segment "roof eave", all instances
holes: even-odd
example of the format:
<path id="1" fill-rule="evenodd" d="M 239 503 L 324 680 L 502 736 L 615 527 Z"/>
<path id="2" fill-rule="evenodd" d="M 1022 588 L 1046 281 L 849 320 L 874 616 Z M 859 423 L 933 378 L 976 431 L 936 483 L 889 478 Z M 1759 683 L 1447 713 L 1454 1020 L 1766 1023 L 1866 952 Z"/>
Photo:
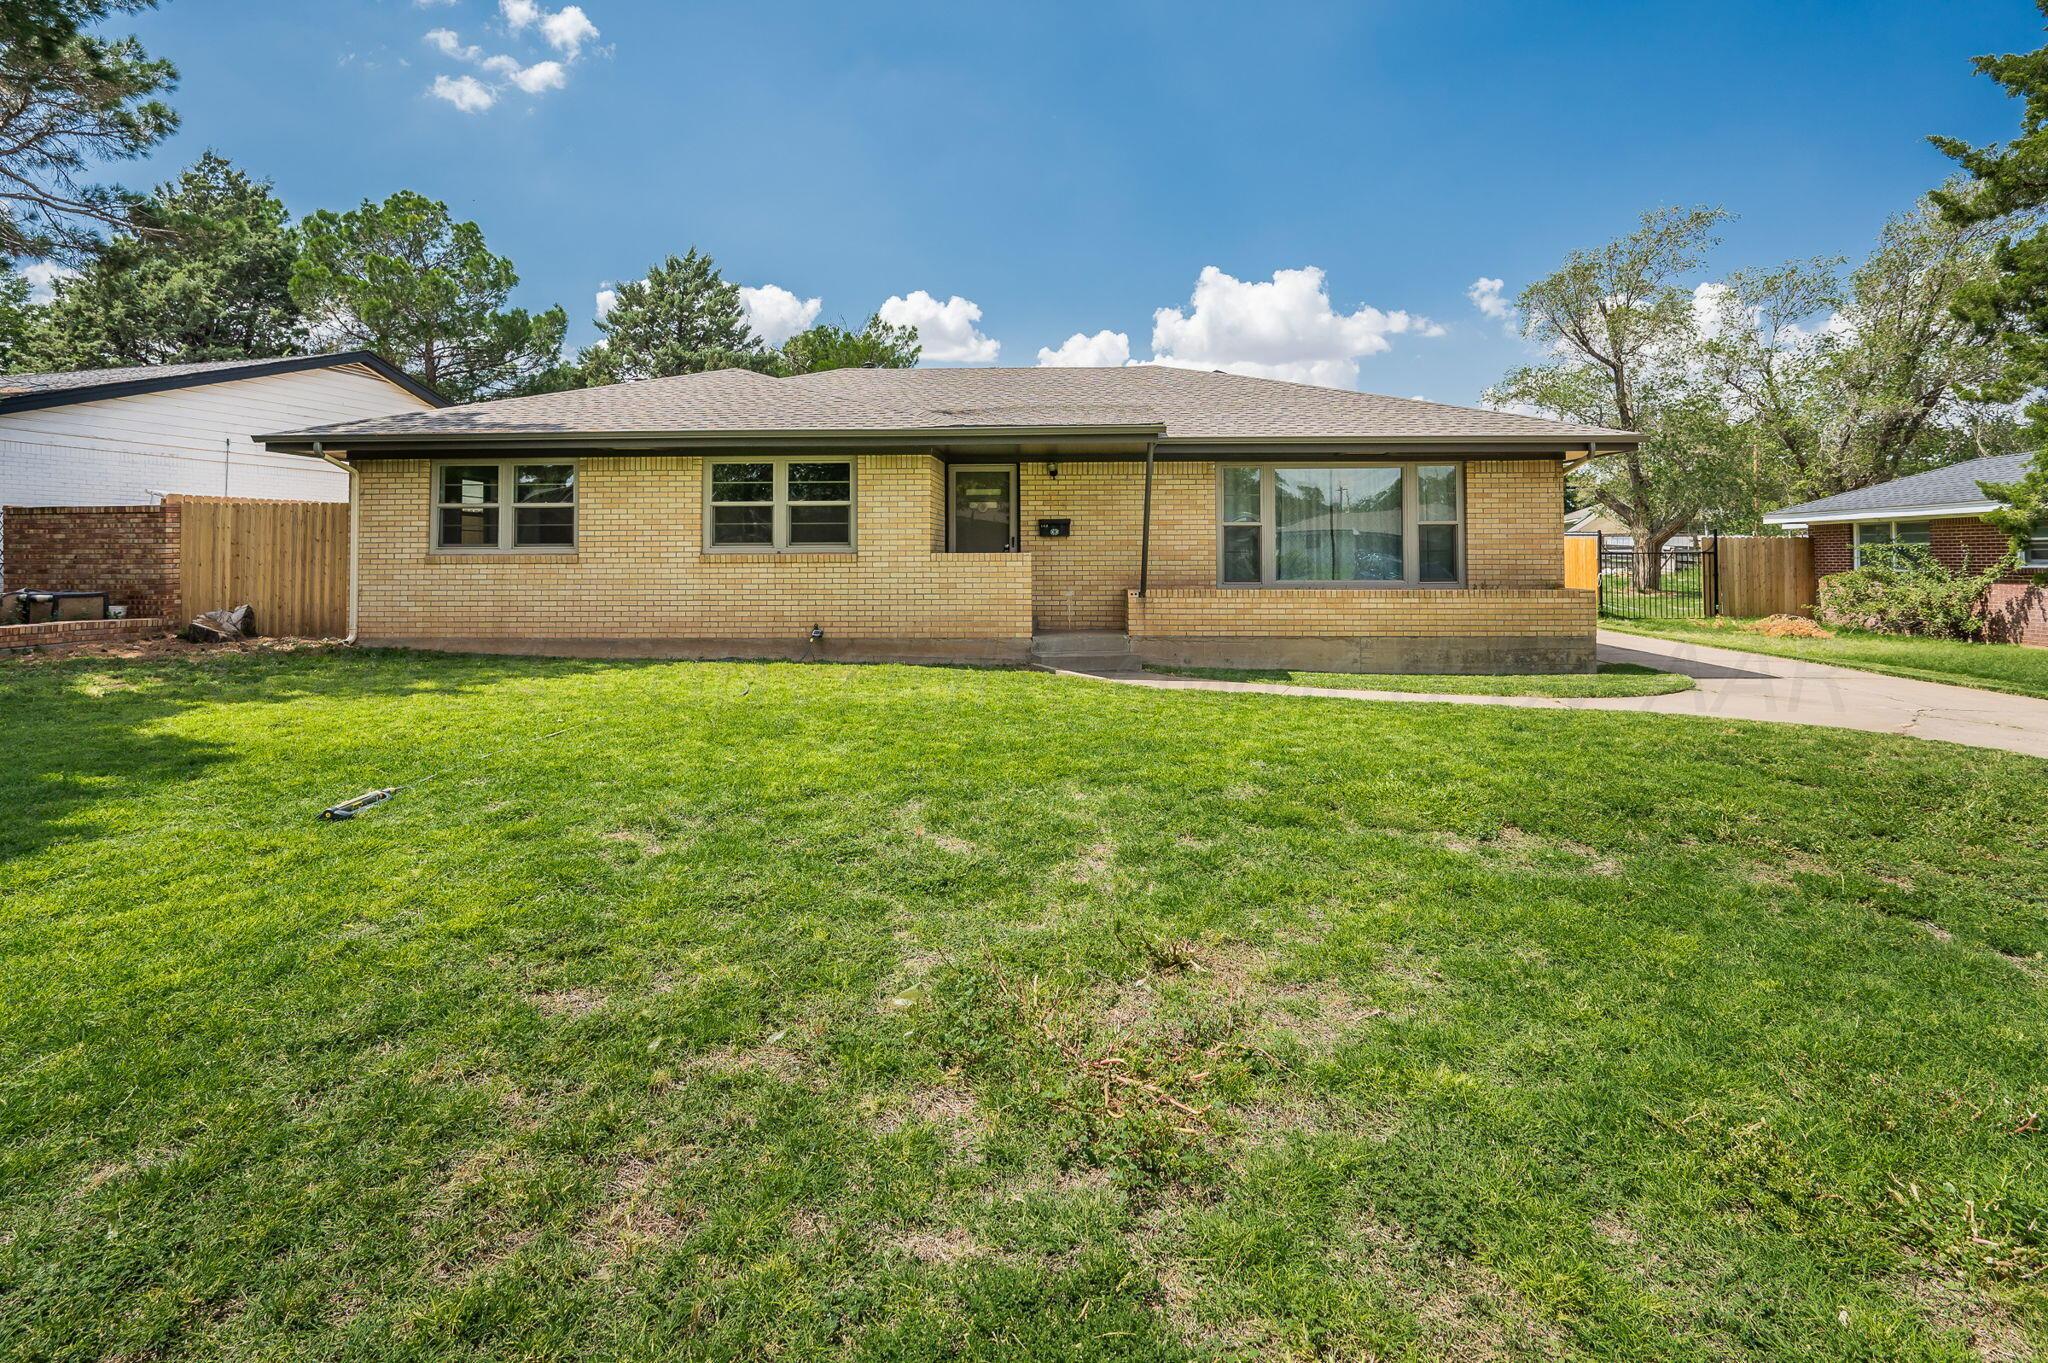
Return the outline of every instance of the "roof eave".
<path id="1" fill-rule="evenodd" d="M 1966 503 L 1872 507 L 1838 511 L 1808 511 L 1790 508 L 1766 514 L 1761 520 L 1766 525 L 1785 528 L 1795 528 L 1809 525 L 1881 521 L 1904 519 L 1978 516 L 2001 509 L 2004 504 L 1992 500 Z"/>
<path id="2" fill-rule="evenodd" d="M 255 363 L 243 368 L 141 378 L 0 397 L 0 415 L 256 379 L 294 372 L 360 365 L 438 409 L 452 405 L 450 400 L 368 350 L 331 355 L 282 357 L 274 361 Z"/>
<path id="3" fill-rule="evenodd" d="M 1156 440 L 1164 428 L 1156 423 L 1105 425 L 920 427 L 891 429 L 829 428 L 822 429 L 629 431 L 353 432 L 323 428 L 260 435 L 255 439 L 273 452 L 310 453 L 316 444 L 350 450 L 452 448 L 563 448 L 636 450 L 764 445 L 831 445 L 873 447 L 1069 439 Z"/>

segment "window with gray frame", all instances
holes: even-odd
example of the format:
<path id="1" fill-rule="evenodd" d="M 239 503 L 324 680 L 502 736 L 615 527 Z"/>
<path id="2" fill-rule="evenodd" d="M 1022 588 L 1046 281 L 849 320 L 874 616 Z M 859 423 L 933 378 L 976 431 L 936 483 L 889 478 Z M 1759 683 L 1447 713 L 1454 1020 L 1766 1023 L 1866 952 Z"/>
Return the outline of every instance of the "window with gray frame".
<path id="1" fill-rule="evenodd" d="M 568 551 L 576 547 L 577 467 L 573 461 L 498 460 L 441 463 L 434 467 L 435 505 L 434 548 L 447 552 Z"/>
<path id="2" fill-rule="evenodd" d="M 2036 522 L 2026 544 L 2023 560 L 2023 565 L 2030 568 L 2048 568 L 2048 521 Z"/>
<path id="3" fill-rule="evenodd" d="M 1463 581 L 1462 466 L 1456 463 L 1311 465 L 1266 463 L 1223 465 L 1220 470 L 1219 578 L 1226 585 L 1454 585 Z"/>
<path id="4" fill-rule="evenodd" d="M 706 544 L 711 548 L 765 552 L 844 551 L 853 547 L 854 474 L 852 461 L 797 458 L 707 460 Z"/>
<path id="5" fill-rule="evenodd" d="M 1854 527 L 1854 567 L 1861 568 L 1880 556 L 1896 559 L 1916 555 L 1924 557 L 1931 554 L 1931 523 L 1927 521 L 1899 521 L 1858 523 Z"/>

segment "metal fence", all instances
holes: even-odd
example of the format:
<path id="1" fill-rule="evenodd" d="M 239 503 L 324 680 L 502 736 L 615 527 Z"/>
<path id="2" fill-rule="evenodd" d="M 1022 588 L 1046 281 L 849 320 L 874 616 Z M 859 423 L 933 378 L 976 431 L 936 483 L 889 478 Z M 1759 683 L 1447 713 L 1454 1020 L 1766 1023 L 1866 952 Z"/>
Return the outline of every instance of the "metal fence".
<path id="1" fill-rule="evenodd" d="M 1719 579 L 1717 545 L 1713 540 L 1682 547 L 1667 545 L 1657 551 L 1609 544 L 1603 535 L 1598 549 L 1600 613 L 1608 618 L 1649 620 L 1705 618 L 1719 613 Z"/>

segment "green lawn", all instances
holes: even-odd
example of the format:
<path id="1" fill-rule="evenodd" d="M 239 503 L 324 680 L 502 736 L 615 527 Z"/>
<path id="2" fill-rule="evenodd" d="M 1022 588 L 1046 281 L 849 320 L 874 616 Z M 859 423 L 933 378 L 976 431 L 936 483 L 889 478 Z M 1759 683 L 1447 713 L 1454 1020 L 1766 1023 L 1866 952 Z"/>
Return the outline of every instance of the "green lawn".
<path id="1" fill-rule="evenodd" d="M 1694 689 L 1692 678 L 1633 664 L 1600 664 L 1596 674 L 1482 675 L 1454 674 L 1370 674 L 1313 672 L 1276 669 L 1237 669 L 1151 666 L 1148 671 L 1237 682 L 1275 682 L 1300 686 L 1418 693 L 1563 697 L 1621 697 L 1658 695 Z"/>
<path id="2" fill-rule="evenodd" d="M 1604 618 L 1650 621 L 1660 621 L 1674 617 L 1695 617 L 1703 614 L 1703 571 L 1697 566 L 1665 570 L 1660 575 L 1656 591 L 1637 591 L 1628 572 L 1604 571 L 1601 578 L 1601 611 Z"/>
<path id="3" fill-rule="evenodd" d="M 1860 734 L 1665 717 L 1142 690 L 1027 672 L 516 660 L 308 651 L 151 662 L 6 662 L 0 677 L 0 1359 L 1295 1359 L 1948 1360 L 2025 1357 L 2048 1342 L 2047 834 L 2032 801 L 2048 767 L 2022 757 Z M 338 797 L 432 776 L 351 823 L 314 821 Z"/>
<path id="4" fill-rule="evenodd" d="M 1777 638 L 1757 634 L 1742 627 L 1751 622 L 1733 619 L 1644 622 L 1602 618 L 1600 627 L 1772 655 L 1798 658 L 1898 676 L 2048 698 L 2048 648 L 1839 632 L 1831 639 Z"/>

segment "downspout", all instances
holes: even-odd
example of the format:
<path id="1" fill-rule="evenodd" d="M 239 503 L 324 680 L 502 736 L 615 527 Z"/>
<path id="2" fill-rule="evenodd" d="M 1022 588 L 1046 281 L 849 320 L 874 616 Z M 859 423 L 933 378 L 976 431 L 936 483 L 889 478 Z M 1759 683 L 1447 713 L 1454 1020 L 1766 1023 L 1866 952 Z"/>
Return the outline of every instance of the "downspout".
<path id="1" fill-rule="evenodd" d="M 349 483 L 350 531 L 347 621 L 347 634 L 344 642 L 351 646 L 356 643 L 358 630 L 358 568 L 360 548 L 358 479 L 357 472 L 351 464 L 327 454 L 321 442 L 315 442 L 313 448 L 316 456 L 346 474 Z"/>
<path id="2" fill-rule="evenodd" d="M 1141 517 L 1141 556 L 1138 595 L 1141 600 L 1147 597 L 1149 573 L 1149 544 L 1156 442 L 1148 441 L 1146 449 Z"/>

